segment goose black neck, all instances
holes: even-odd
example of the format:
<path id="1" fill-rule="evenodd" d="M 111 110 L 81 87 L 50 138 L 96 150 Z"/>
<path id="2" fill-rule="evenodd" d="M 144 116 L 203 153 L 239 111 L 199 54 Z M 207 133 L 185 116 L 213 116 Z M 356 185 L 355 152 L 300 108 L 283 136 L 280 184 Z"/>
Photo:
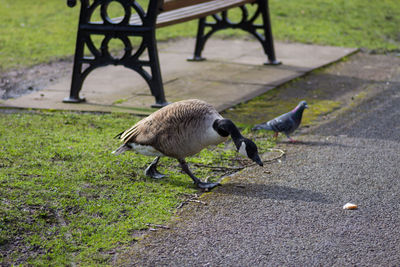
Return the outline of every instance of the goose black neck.
<path id="1" fill-rule="evenodd" d="M 213 129 L 217 131 L 220 136 L 226 137 L 229 135 L 231 136 L 236 145 L 236 146 L 240 146 L 240 142 L 243 138 L 239 130 L 236 126 L 231 120 L 227 119 L 216 119 L 213 124 Z"/>

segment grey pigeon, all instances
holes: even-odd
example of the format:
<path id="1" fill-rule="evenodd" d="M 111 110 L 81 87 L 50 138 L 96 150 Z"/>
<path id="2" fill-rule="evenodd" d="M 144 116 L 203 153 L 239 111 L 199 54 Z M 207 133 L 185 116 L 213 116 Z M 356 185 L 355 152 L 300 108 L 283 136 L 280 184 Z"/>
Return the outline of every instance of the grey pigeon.
<path id="1" fill-rule="evenodd" d="M 280 132 L 283 132 L 288 138 L 291 142 L 296 142 L 288 135 L 295 131 L 300 125 L 304 109 L 309 107 L 305 101 L 301 101 L 293 110 L 289 112 L 279 116 L 265 123 L 259 124 L 255 126 L 252 130 L 258 130 L 262 129 L 267 130 L 271 130 L 275 132 L 274 137 L 276 138 Z"/>

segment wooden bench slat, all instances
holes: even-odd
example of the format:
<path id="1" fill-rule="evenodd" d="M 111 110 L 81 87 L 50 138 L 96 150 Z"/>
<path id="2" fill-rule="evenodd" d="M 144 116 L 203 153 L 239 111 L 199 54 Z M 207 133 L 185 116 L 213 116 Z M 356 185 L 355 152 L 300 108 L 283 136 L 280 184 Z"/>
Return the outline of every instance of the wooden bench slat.
<path id="1" fill-rule="evenodd" d="M 169 11 L 184 7 L 191 6 L 202 3 L 212 1 L 214 0 L 164 0 L 164 2 L 162 8 L 163 11 Z"/>
<path id="2" fill-rule="evenodd" d="M 246 3 L 250 3 L 255 1 L 253 0 L 249 0 L 245 1 L 241 0 L 215 0 L 211 1 L 195 5 L 195 6 L 186 7 L 167 12 L 164 12 L 159 15 L 157 21 L 157 27 L 161 27 L 166 26 L 177 23 L 188 21 L 197 18 L 203 17 L 235 7 L 244 5 Z"/>
<path id="3" fill-rule="evenodd" d="M 191 20 L 197 18 L 205 17 L 206 16 L 235 7 L 244 5 L 246 3 L 251 3 L 256 0 L 214 0 L 195 5 L 177 9 L 171 11 L 159 13 L 156 25 L 158 28 L 174 24 Z M 130 24 L 135 25 L 141 25 L 141 20 L 137 15 L 133 15 L 130 20 Z M 120 21 L 120 18 L 114 18 L 113 21 Z"/>

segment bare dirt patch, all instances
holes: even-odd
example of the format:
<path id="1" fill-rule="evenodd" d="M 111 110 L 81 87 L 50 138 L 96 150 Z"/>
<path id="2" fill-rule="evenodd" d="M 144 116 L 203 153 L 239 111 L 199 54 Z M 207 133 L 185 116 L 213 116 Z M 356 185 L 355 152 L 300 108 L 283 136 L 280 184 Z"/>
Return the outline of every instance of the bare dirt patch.
<path id="1" fill-rule="evenodd" d="M 0 74 L 0 99 L 16 98 L 20 96 L 34 91 L 38 91 L 53 83 L 57 82 L 61 78 L 66 76 L 71 77 L 72 69 L 72 58 L 70 59 L 64 59 L 20 69 L 14 69 Z"/>

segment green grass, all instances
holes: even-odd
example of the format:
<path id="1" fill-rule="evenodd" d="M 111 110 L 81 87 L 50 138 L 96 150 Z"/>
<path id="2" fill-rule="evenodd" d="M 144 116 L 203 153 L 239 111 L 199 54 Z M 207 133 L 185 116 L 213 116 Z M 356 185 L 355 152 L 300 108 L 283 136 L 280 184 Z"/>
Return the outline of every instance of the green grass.
<path id="1" fill-rule="evenodd" d="M 85 266 L 111 263 L 114 253 L 130 246 L 136 239 L 136 231 L 148 228 L 147 224 L 164 224 L 170 219 L 179 204 L 191 195 L 198 192 L 190 178 L 181 173 L 176 160 L 162 158 L 159 170 L 170 176 L 164 179 L 154 180 L 143 175 L 143 171 L 152 159 L 133 153 L 127 153 L 117 156 L 110 153 L 120 144 L 113 136 L 140 118 L 127 115 L 101 115 L 52 112 L 54 113 L 38 113 L 0 114 L 0 208 L 0 263 L 7 265 L 19 263 L 35 265 L 70 265 L 74 263 Z M 240 166 L 235 157 L 241 157 L 234 151 L 232 142 L 209 150 L 203 150 L 197 157 L 189 158 L 188 163 L 216 166 Z M 214 180 L 224 174 L 205 167 L 199 168 L 192 166 L 194 173 L 203 179 L 210 176 Z M 263 146 L 271 146 L 271 143 L 261 140 Z"/>
<path id="2" fill-rule="evenodd" d="M 78 8 L 71 9 L 66 6 L 66 1 L 52 1 L 40 0 L 36 1 L 18 0 L 0 0 L 0 71 L 8 68 L 15 67 L 28 66 L 73 54 L 73 47 L 78 15 Z"/>
<path id="3" fill-rule="evenodd" d="M 368 1 L 358 0 L 303 0 L 299 1 L 283 0 L 271 1 L 271 8 L 273 28 L 274 33 L 277 39 L 283 40 L 339 46 L 365 48 L 381 52 L 394 50 L 399 52 L 400 48 L 400 2 L 396 0 L 372 0 Z"/>
<path id="4" fill-rule="evenodd" d="M 361 47 L 380 52 L 400 50 L 400 5 L 398 0 L 301 0 L 297 1 L 287 0 L 270 0 L 270 6 L 274 36 L 276 40 L 295 41 L 299 42 L 352 47 Z M 28 66 L 60 58 L 71 56 L 74 52 L 79 5 L 73 8 L 66 7 L 66 1 L 56 1 L 38 0 L 34 1 L 22 0 L 0 0 L 0 71 L 24 66 Z M 196 22 L 192 21 L 171 27 L 162 28 L 157 31 L 157 38 L 161 40 L 179 37 L 195 36 L 196 28 Z M 237 31 L 228 30 L 221 33 L 225 36 L 235 36 L 244 34 Z M 237 18 L 237 12 L 232 12 L 233 19 Z M 116 9 L 109 13 L 118 13 L 118 9 Z"/>

